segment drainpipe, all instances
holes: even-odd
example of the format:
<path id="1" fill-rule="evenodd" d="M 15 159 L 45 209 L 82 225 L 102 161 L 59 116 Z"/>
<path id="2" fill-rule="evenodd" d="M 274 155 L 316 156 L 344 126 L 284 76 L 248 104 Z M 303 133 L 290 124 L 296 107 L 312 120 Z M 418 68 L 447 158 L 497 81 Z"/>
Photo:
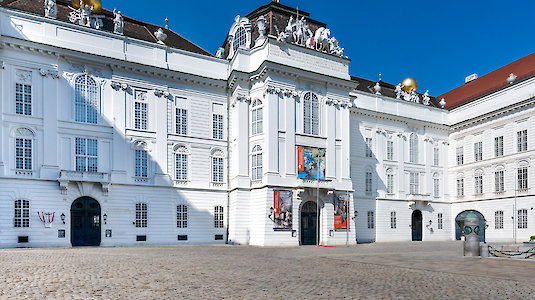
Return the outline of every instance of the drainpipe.
<path id="1" fill-rule="evenodd" d="M 230 151 L 229 153 L 230 147 L 230 133 L 229 129 L 230 117 L 230 96 L 228 86 L 228 79 L 226 88 L 227 94 L 227 113 L 226 117 L 227 121 L 226 123 L 227 139 L 227 167 L 226 165 L 227 173 L 227 186 L 226 190 L 227 194 L 227 205 L 226 212 L 227 210 L 226 220 L 227 218 L 226 227 L 226 235 L 225 244 L 229 244 L 229 222 L 230 210 L 229 212 L 230 206 Z M 230 62 L 229 67 L 228 74 L 230 74 Z"/>

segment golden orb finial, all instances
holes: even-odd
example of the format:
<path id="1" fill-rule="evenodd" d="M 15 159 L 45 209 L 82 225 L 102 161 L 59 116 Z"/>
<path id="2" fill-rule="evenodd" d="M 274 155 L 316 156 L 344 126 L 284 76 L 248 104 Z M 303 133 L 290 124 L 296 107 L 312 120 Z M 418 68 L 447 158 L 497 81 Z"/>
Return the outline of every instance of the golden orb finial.
<path id="1" fill-rule="evenodd" d="M 411 90 L 415 90 L 416 91 L 418 87 L 418 83 L 417 83 L 416 79 L 415 79 L 411 77 L 407 77 L 402 81 L 403 89 L 407 93 L 411 91 Z"/>
<path id="2" fill-rule="evenodd" d="M 93 12 L 96 13 L 100 13 L 102 7 L 101 0 L 72 0 L 72 6 L 77 9 L 80 8 L 81 4 L 86 5 L 93 6 Z"/>

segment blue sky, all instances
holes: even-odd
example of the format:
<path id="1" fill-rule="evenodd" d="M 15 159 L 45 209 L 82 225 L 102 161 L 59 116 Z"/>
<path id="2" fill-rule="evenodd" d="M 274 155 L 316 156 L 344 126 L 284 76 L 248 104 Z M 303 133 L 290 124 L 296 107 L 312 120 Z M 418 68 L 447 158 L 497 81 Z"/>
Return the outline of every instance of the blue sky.
<path id="1" fill-rule="evenodd" d="M 419 83 L 419 91 L 430 90 L 430 95 L 438 95 L 464 83 L 464 78 L 473 73 L 482 75 L 535 51 L 535 1 L 458 0 L 446 1 L 425 1 L 415 0 L 393 1 L 352 1 L 280 0 L 283 4 L 308 11 L 314 19 L 327 23 L 332 33 L 346 50 L 345 54 L 351 58 L 350 71 L 351 75 L 377 80 L 380 71 L 383 75 L 383 80 L 396 84 L 408 76 L 415 77 Z M 117 8 L 125 15 L 164 26 L 164 18 L 168 16 L 172 29 L 212 53 L 221 45 L 236 15 L 245 15 L 259 6 L 266 4 L 269 0 L 253 0 L 217 1 L 213 0 L 191 1 L 151 1 L 148 7 L 140 5 L 141 1 L 103 0 L 103 6 L 109 9 Z"/>

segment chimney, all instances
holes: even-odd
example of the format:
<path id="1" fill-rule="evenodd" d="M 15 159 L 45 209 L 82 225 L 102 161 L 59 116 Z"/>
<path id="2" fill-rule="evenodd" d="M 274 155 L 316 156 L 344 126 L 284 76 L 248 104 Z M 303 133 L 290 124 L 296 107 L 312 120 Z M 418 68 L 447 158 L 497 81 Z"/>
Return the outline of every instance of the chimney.
<path id="1" fill-rule="evenodd" d="M 470 82 L 478 78 L 478 76 L 475 72 L 474 74 L 470 75 L 465 78 L 465 84 Z"/>

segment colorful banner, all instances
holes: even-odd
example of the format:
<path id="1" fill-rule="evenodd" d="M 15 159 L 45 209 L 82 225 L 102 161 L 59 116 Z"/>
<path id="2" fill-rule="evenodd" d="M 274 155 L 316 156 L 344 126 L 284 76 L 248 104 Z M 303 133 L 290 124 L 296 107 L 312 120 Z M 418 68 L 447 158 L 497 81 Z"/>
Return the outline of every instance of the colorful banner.
<path id="1" fill-rule="evenodd" d="M 348 214 L 349 216 L 349 195 L 345 194 L 340 194 L 334 193 L 334 229 L 349 229 Z"/>
<path id="2" fill-rule="evenodd" d="M 274 228 L 283 229 L 292 229 L 292 213 L 293 195 L 293 191 L 274 190 Z"/>
<path id="3" fill-rule="evenodd" d="M 311 179 L 316 179 L 325 180 L 325 149 L 298 146 L 297 149 L 298 178 Z"/>

